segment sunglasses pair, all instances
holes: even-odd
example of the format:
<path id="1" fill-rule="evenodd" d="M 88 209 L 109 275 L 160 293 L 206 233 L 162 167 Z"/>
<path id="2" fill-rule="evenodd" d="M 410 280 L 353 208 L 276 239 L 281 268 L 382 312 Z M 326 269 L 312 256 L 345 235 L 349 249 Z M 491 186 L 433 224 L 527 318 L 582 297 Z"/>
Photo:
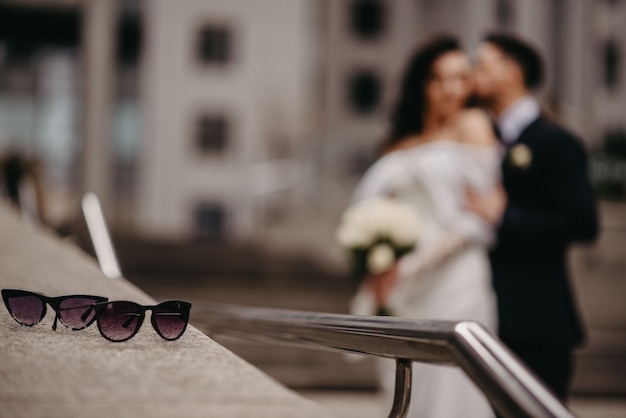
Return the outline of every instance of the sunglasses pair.
<path id="1" fill-rule="evenodd" d="M 89 306 L 95 303 L 106 302 L 108 298 L 99 296 L 87 295 L 73 295 L 54 297 L 49 297 L 40 293 L 11 289 L 2 289 L 1 294 L 7 309 L 16 322 L 24 326 L 33 326 L 40 322 L 45 316 L 47 312 L 47 305 L 50 305 L 55 312 L 55 319 L 52 328 L 56 330 L 58 321 L 68 328 L 74 330 L 80 330 L 85 328 L 92 324 L 96 318 L 94 310 L 89 311 Z"/>
<path id="2" fill-rule="evenodd" d="M 40 322 L 46 315 L 46 308 L 48 304 L 56 311 L 55 320 L 52 328 L 56 330 L 57 320 L 67 327 L 73 330 L 82 330 L 96 321 L 101 335 L 109 341 L 120 342 L 130 339 L 138 332 L 145 318 L 145 314 L 148 310 L 152 312 L 151 319 L 152 324 L 157 333 L 163 338 L 170 341 L 180 338 L 186 329 L 188 323 L 191 304 L 187 302 L 177 301 L 166 301 L 154 306 L 143 306 L 133 302 L 125 301 L 117 301 L 111 302 L 105 297 L 86 295 L 75 295 L 61 296 L 52 298 L 40 293 L 10 289 L 2 289 L 2 297 L 9 312 L 16 322 L 25 326 L 33 326 Z"/>
<path id="3" fill-rule="evenodd" d="M 102 336 L 111 342 L 122 342 L 128 340 L 137 334 L 145 318 L 146 311 L 152 311 L 151 322 L 156 332 L 165 340 L 172 341 L 180 338 L 186 329 L 188 322 L 191 303 L 180 301 L 166 301 L 154 306 L 145 306 L 129 301 L 119 301 L 109 302 L 105 301 L 92 304 L 80 317 L 86 319 L 91 315 L 92 310 L 96 312 L 97 326 Z M 80 309 L 85 307 L 69 308 L 69 310 Z"/>

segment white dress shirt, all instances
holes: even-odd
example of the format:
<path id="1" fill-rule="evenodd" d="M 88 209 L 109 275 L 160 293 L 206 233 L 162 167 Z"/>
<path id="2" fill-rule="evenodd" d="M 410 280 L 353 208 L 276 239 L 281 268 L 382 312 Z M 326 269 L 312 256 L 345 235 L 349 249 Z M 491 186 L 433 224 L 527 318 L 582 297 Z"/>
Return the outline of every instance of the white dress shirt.
<path id="1" fill-rule="evenodd" d="M 505 144 L 509 145 L 515 142 L 526 127 L 528 127 L 533 121 L 539 117 L 541 111 L 538 101 L 530 95 L 526 95 L 519 99 L 506 109 L 497 121 L 498 126 L 502 140 Z"/>

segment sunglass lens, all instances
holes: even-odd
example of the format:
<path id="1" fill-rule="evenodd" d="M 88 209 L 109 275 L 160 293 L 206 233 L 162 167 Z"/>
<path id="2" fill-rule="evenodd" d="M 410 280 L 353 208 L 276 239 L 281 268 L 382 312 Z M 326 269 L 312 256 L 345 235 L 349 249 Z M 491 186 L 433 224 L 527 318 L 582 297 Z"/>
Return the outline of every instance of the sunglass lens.
<path id="1" fill-rule="evenodd" d="M 70 297 L 61 301 L 59 314 L 61 322 L 69 328 L 75 330 L 83 329 L 92 323 L 95 317 L 96 313 L 95 309 L 91 305 L 99 301 L 98 299 L 85 297 Z"/>
<path id="2" fill-rule="evenodd" d="M 142 318 L 142 311 L 139 305 L 131 302 L 125 302 L 121 301 L 108 303 L 104 306 L 98 316 L 97 323 L 102 335 L 112 341 L 118 342 L 127 340 L 133 336 L 141 324 Z"/>
<path id="3" fill-rule="evenodd" d="M 190 305 L 181 303 L 181 302 L 170 301 L 168 302 L 163 302 L 154 308 L 152 318 L 153 324 L 162 337 L 168 340 L 174 340 L 180 337 L 184 332 L 186 328 L 188 320 Z"/>
<path id="4" fill-rule="evenodd" d="M 31 326 L 37 324 L 43 317 L 45 313 L 45 305 L 37 296 L 25 294 L 27 295 L 19 295 L 8 298 L 8 305 L 15 320 L 22 325 Z"/>

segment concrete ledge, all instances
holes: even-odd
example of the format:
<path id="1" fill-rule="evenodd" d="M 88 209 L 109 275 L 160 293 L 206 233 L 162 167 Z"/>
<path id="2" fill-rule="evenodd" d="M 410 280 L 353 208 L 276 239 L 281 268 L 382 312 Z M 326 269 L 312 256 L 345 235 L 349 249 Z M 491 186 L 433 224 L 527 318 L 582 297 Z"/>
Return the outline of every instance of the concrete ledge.
<path id="1" fill-rule="evenodd" d="M 50 309 L 44 320 L 34 327 L 22 327 L 16 323 L 2 305 L 0 312 L 0 417 L 98 417 L 102 416 L 129 417 L 215 416 L 226 417 L 316 417 L 329 415 L 326 411 L 280 385 L 191 326 L 179 341 L 169 342 L 161 339 L 146 320 L 137 335 L 126 343 L 111 343 L 100 336 L 95 324 L 83 331 L 71 331 L 60 325 L 55 333 L 51 328 L 54 316 Z M 154 300 L 125 280 L 107 280 L 91 259 L 69 244 L 61 242 L 49 233 L 25 227 L 9 209 L 0 206 L 0 288 L 15 288 L 42 292 L 50 296 L 81 293 L 101 295 L 114 299 L 132 300 L 142 304 L 153 304 Z"/>

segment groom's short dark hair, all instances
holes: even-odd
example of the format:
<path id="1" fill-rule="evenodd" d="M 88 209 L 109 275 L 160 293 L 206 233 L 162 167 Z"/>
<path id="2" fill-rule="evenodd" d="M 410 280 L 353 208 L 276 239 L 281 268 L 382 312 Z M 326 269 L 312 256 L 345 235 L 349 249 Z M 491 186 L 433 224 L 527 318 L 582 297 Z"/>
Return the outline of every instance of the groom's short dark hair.
<path id="1" fill-rule="evenodd" d="M 544 76 L 543 61 L 537 49 L 521 39 L 513 35 L 501 33 L 491 33 L 484 38 L 484 41 L 494 45 L 498 48 L 509 58 L 515 61 L 520 67 L 524 76 L 524 84 L 529 89 L 535 89 L 541 85 Z"/>

